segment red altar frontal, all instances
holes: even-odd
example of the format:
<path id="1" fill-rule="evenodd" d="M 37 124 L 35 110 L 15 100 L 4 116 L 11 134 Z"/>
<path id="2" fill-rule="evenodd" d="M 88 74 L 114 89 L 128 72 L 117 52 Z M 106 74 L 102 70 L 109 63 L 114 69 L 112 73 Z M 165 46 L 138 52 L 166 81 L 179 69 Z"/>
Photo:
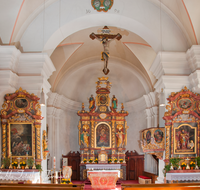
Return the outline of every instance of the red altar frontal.
<path id="1" fill-rule="evenodd" d="M 84 164 L 109 164 L 111 165 L 115 163 L 120 164 L 121 167 L 119 169 L 124 171 L 121 173 L 124 173 L 123 178 L 126 179 L 126 168 L 122 165 L 126 165 L 125 160 L 125 153 L 127 141 L 127 131 L 128 127 L 126 122 L 125 117 L 128 116 L 128 112 L 124 110 L 123 104 L 121 104 L 121 110 L 117 112 L 118 105 L 118 101 L 114 94 L 111 100 L 110 96 L 110 92 L 111 84 L 108 80 L 108 78 L 102 77 L 96 83 L 96 98 L 92 94 L 89 100 L 89 111 L 86 111 L 83 103 L 82 106 L 82 110 L 77 113 L 80 117 L 79 126 L 78 124 L 79 134 L 79 142 L 81 155 L 80 176 L 81 180 L 86 178 L 85 173 L 86 175 L 87 170 Z"/>

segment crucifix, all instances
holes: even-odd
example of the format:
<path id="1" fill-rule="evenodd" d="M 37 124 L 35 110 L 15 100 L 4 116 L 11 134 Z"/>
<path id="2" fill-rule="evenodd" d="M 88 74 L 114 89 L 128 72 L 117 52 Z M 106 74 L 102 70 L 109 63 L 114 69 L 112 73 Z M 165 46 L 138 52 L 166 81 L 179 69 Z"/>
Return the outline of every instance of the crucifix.
<path id="1" fill-rule="evenodd" d="M 101 54 L 101 60 L 104 61 L 104 67 L 103 71 L 106 76 L 109 72 L 108 65 L 108 60 L 110 56 L 109 53 L 109 46 L 110 42 L 116 39 L 119 40 L 122 38 L 121 34 L 117 33 L 119 34 L 110 34 L 110 31 L 108 27 L 106 26 L 104 26 L 103 30 L 102 28 L 102 33 L 100 34 L 93 34 L 95 33 L 90 34 L 90 38 L 93 40 L 96 39 L 100 41 L 103 45 L 104 50 L 103 51 Z"/>

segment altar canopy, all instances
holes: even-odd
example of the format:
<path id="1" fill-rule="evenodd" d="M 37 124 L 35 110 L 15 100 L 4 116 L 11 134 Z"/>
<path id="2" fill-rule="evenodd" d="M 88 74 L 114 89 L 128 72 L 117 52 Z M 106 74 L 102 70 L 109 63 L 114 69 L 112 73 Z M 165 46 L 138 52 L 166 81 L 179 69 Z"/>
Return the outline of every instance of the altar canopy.
<path id="1" fill-rule="evenodd" d="M 82 110 L 77 112 L 80 117 L 80 119 L 78 127 L 79 131 L 79 141 L 81 156 L 81 163 L 88 162 L 93 163 L 97 157 L 99 163 L 108 163 L 109 158 L 113 164 L 115 159 L 118 162 L 125 163 L 125 153 L 127 142 L 127 131 L 128 127 L 126 122 L 125 117 L 128 116 L 128 112 L 124 110 L 123 103 L 121 106 L 121 111 L 117 111 L 118 105 L 118 101 L 114 94 L 110 99 L 110 92 L 111 84 L 108 80 L 108 78 L 102 77 L 96 83 L 96 98 L 92 94 L 89 100 L 89 111 L 86 111 L 83 103 L 82 106 Z M 83 175 L 85 168 L 81 168 L 81 175 Z M 126 175 L 124 171 L 124 176 Z"/>

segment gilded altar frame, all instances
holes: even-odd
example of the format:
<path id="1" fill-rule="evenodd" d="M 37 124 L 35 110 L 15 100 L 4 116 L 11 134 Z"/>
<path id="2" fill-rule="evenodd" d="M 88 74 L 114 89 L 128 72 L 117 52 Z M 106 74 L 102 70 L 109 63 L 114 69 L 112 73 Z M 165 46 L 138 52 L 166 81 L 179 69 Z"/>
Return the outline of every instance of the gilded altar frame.
<path id="1" fill-rule="evenodd" d="M 166 147 L 166 152 L 165 156 L 167 163 L 171 157 L 183 157 L 183 158 L 188 156 L 192 157 L 193 156 L 199 156 L 200 152 L 200 138 L 199 140 L 200 132 L 200 108 L 199 104 L 200 100 L 200 94 L 194 93 L 185 87 L 179 92 L 172 92 L 170 96 L 167 98 L 168 102 L 166 106 L 166 111 L 163 118 L 165 121 L 166 137 L 165 141 Z M 180 145 L 180 135 L 182 132 L 180 129 L 184 126 L 188 126 L 187 132 L 188 134 L 189 128 L 194 131 L 191 133 L 190 131 L 187 138 L 187 144 L 182 145 L 181 143 Z M 193 151 L 190 151 L 191 147 L 192 147 Z M 192 135 L 193 135 L 195 137 L 191 138 Z"/>
<path id="2" fill-rule="evenodd" d="M 16 157 L 33 157 L 35 156 L 34 152 L 35 154 L 35 130 L 34 126 L 32 122 L 10 122 L 12 123 L 8 123 L 9 129 L 8 138 L 9 156 L 8 154 L 9 158 L 11 155 L 13 158 Z M 29 152 L 31 149 L 31 155 L 27 154 L 29 148 L 28 146 L 24 146 L 26 147 L 25 155 L 17 155 L 13 154 L 13 152 L 11 148 L 12 148 L 12 144 L 17 142 L 12 142 L 12 139 L 11 141 L 13 135 L 12 134 L 11 129 L 11 125 L 13 125 L 15 127 L 14 125 L 16 125 L 17 128 L 17 125 L 25 125 L 23 126 L 22 126 L 21 130 L 23 130 L 24 132 L 25 126 L 26 125 L 31 125 L 31 132 L 28 133 L 31 133 L 31 146 Z M 18 138 L 22 136 L 18 135 Z M 28 140 L 28 139 L 22 139 L 24 140 Z M 29 135 L 26 135 L 27 138 L 28 138 L 27 136 Z M 14 129 L 13 127 L 12 129 Z"/>
<path id="3" fill-rule="evenodd" d="M 10 157 L 11 155 L 11 136 L 12 138 L 11 129 L 11 125 L 15 125 L 20 124 L 25 126 L 25 124 L 29 124 L 31 125 L 31 143 L 28 145 L 31 146 L 31 154 L 27 156 L 28 155 L 13 155 L 11 156 L 15 158 L 20 157 L 24 159 L 26 159 L 22 157 L 32 157 L 36 159 L 36 164 L 40 164 L 41 162 L 41 131 L 40 133 L 41 127 L 41 121 L 43 118 L 41 115 L 40 105 L 39 102 L 40 98 L 33 94 L 29 94 L 26 90 L 24 90 L 20 87 L 18 91 L 17 89 L 14 93 L 6 94 L 4 97 L 4 104 L 3 102 L 0 118 L 1 116 L 2 136 L 2 153 L 3 157 Z M 16 144 L 23 149 L 27 148 L 27 144 L 22 146 L 23 142 L 22 141 L 20 145 L 18 141 Z M 20 128 L 19 130 L 19 132 L 16 128 L 14 132 L 19 134 Z M 27 140 L 27 142 L 30 142 L 30 141 Z"/>

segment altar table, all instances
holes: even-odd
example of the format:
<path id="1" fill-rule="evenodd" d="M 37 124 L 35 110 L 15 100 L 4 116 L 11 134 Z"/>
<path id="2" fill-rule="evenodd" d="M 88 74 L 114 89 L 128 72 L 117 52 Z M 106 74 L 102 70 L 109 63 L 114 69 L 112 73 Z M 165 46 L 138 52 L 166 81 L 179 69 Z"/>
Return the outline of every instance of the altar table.
<path id="1" fill-rule="evenodd" d="M 1 183 L 6 182 L 10 183 L 14 181 L 21 181 L 19 182 L 27 181 L 31 181 L 33 183 L 40 183 L 40 172 L 37 170 L 31 170 L 25 171 L 27 170 L 13 169 L 3 169 L 1 170 L 0 171 L 0 181 Z"/>
<path id="2" fill-rule="evenodd" d="M 120 178 L 120 171 L 118 170 L 94 170 L 90 171 L 91 170 L 87 171 L 87 176 L 89 176 L 91 174 L 96 174 L 100 173 L 105 174 L 117 174 L 118 178 Z"/>
<path id="3" fill-rule="evenodd" d="M 118 179 L 118 172 L 114 172 L 104 171 L 100 172 L 102 171 L 88 171 L 88 173 L 89 177 L 88 177 L 91 182 L 92 189 L 93 188 L 112 189 L 116 187 L 116 183 Z"/>
<path id="4" fill-rule="evenodd" d="M 109 164 L 101 164 L 103 163 L 97 164 L 82 164 L 81 162 L 80 167 L 80 180 L 86 180 L 87 178 L 87 171 L 98 170 L 104 170 L 106 171 L 115 170 L 119 171 L 120 176 L 119 178 L 123 180 L 126 180 L 126 165 L 125 163 Z"/>
<path id="5" fill-rule="evenodd" d="M 178 173 L 166 173 L 166 180 L 173 181 L 200 181 L 200 173 L 198 172 L 192 172 L 194 173 L 190 172 L 192 173 L 188 172 L 186 173 L 182 173 L 176 172 Z"/>

